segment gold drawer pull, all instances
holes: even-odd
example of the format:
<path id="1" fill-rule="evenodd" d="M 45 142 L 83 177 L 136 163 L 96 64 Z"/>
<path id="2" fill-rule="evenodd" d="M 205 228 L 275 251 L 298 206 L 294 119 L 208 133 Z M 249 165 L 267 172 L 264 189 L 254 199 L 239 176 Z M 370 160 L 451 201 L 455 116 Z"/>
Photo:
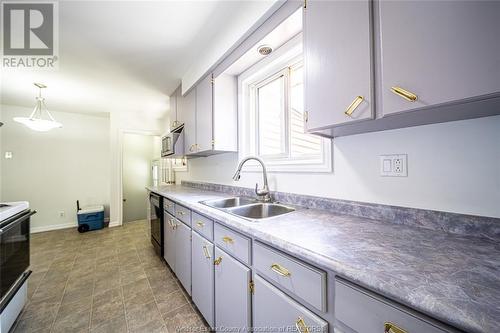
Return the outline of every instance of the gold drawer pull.
<path id="1" fill-rule="evenodd" d="M 201 222 L 197 222 L 197 226 L 200 228 L 203 228 L 205 224 L 206 223 Z"/>
<path id="2" fill-rule="evenodd" d="M 279 264 L 275 263 L 274 262 L 271 266 L 271 269 L 278 274 L 282 276 L 291 276 L 291 272 L 290 271 Z"/>
<path id="3" fill-rule="evenodd" d="M 193 152 L 193 151 L 195 147 L 195 145 L 194 144 L 190 146 L 189 151 L 192 152 Z"/>
<path id="4" fill-rule="evenodd" d="M 364 99 L 362 96 L 357 96 L 354 100 L 348 107 L 344 113 L 348 116 L 351 116 L 352 114 L 361 103 Z"/>
<path id="5" fill-rule="evenodd" d="M 221 263 L 222 259 L 222 257 L 219 257 L 214 260 L 214 265 L 219 265 Z"/>
<path id="6" fill-rule="evenodd" d="M 394 86 L 392 88 L 391 86 L 391 91 L 397 95 L 402 97 L 407 100 L 411 102 L 415 102 L 418 98 L 418 96 L 400 87 Z"/>
<path id="7" fill-rule="evenodd" d="M 210 254 L 206 245 L 204 245 L 203 248 L 204 253 L 206 258 L 209 259 L 211 258 Z"/>
<path id="8" fill-rule="evenodd" d="M 177 214 L 183 216 L 186 214 L 186 213 L 182 211 L 178 211 Z"/>
<path id="9" fill-rule="evenodd" d="M 229 243 L 234 243 L 233 239 L 232 238 L 228 236 L 224 236 L 222 239 L 224 242 Z"/>
<path id="10" fill-rule="evenodd" d="M 390 322 L 385 322 L 384 327 L 384 333 L 407 333 L 407 331 Z"/>
<path id="11" fill-rule="evenodd" d="M 303 318 L 299 317 L 296 322 L 296 327 L 299 333 L 309 333 L 309 329 L 305 322 Z"/>
<path id="12" fill-rule="evenodd" d="M 171 219 L 170 218 L 169 223 L 172 229 L 176 229 L 177 226 L 173 219 Z"/>

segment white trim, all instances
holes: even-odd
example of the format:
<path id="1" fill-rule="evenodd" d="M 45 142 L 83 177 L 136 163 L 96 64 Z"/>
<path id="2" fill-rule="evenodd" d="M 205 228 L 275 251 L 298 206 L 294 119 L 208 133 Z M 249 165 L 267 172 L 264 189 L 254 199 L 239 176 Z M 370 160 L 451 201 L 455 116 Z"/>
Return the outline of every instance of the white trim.
<path id="1" fill-rule="evenodd" d="M 149 136 L 161 136 L 160 131 L 150 130 L 144 130 L 122 129 L 118 129 L 118 149 L 119 153 L 118 155 L 119 171 L 118 169 L 119 176 L 119 180 L 118 184 L 119 188 L 118 216 L 118 221 L 114 221 L 112 226 L 119 226 L 123 225 L 123 148 L 124 134 L 137 134 Z M 116 225 L 114 223 L 118 223 Z"/>
<path id="2" fill-rule="evenodd" d="M 252 116 L 245 112 L 254 102 L 250 97 L 250 90 L 244 87 L 269 76 L 267 73 L 279 72 L 290 63 L 295 61 L 303 54 L 302 36 L 301 32 L 271 54 L 249 68 L 238 76 L 238 139 L 239 144 L 238 155 L 240 160 L 249 155 L 255 155 L 257 151 L 255 133 L 248 129 L 257 126 L 256 121 Z M 323 142 L 322 147 L 323 151 L 321 156 L 313 159 L 287 159 L 281 160 L 277 159 L 267 160 L 264 158 L 268 172 L 275 173 L 281 172 L 285 173 L 289 172 L 296 173 L 328 173 L 333 171 L 333 163 L 332 140 L 323 138 Z M 242 169 L 243 172 L 260 172 L 261 168 L 259 164 L 250 160 Z M 263 77 L 262 72 L 267 72 Z"/>
<path id="3" fill-rule="evenodd" d="M 112 221 L 114 222 L 110 222 L 108 226 L 108 227 L 112 228 L 110 227 L 117 227 L 122 225 L 117 221 Z"/>
<path id="4" fill-rule="evenodd" d="M 31 234 L 49 231 L 64 229 L 72 228 L 76 228 L 78 225 L 77 221 L 72 223 L 60 224 L 41 226 L 36 227 L 32 226 L 30 228 L 30 232 Z"/>

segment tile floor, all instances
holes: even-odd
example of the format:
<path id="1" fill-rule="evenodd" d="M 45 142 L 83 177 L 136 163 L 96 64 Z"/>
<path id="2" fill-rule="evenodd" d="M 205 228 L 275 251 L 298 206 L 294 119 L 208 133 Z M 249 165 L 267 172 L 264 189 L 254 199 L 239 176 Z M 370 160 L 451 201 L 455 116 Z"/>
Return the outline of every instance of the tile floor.
<path id="1" fill-rule="evenodd" d="M 107 228 L 82 234 L 72 229 L 33 234 L 31 242 L 31 268 L 33 272 L 29 281 L 29 301 L 12 330 L 14 332 L 104 332 L 108 333 L 117 332 L 192 332 L 207 331 L 207 326 L 170 270 L 154 252 L 150 242 L 148 225 L 146 221 L 131 222 L 122 227 Z"/>

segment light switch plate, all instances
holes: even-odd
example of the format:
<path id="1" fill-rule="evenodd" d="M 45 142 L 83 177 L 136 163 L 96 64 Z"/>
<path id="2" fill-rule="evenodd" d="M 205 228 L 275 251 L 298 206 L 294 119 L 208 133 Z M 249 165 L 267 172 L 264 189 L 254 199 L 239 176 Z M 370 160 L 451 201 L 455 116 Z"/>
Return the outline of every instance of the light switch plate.
<path id="1" fill-rule="evenodd" d="M 408 163 L 407 154 L 393 154 L 391 155 L 379 155 L 380 163 L 380 175 L 386 177 L 408 177 L 407 165 Z"/>

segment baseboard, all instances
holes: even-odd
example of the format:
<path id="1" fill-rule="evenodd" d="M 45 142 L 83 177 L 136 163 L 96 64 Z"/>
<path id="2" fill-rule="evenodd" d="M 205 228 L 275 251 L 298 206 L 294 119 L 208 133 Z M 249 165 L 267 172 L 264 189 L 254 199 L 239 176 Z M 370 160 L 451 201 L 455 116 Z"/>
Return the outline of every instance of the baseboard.
<path id="1" fill-rule="evenodd" d="M 121 226 L 118 221 L 112 221 L 114 222 L 109 222 L 108 228 L 109 227 L 114 227 Z"/>
<path id="2" fill-rule="evenodd" d="M 75 221 L 74 223 L 58 224 L 42 226 L 35 227 L 31 226 L 30 231 L 30 233 L 37 233 L 49 231 L 64 229 L 71 228 L 76 228 L 78 224 Z"/>

